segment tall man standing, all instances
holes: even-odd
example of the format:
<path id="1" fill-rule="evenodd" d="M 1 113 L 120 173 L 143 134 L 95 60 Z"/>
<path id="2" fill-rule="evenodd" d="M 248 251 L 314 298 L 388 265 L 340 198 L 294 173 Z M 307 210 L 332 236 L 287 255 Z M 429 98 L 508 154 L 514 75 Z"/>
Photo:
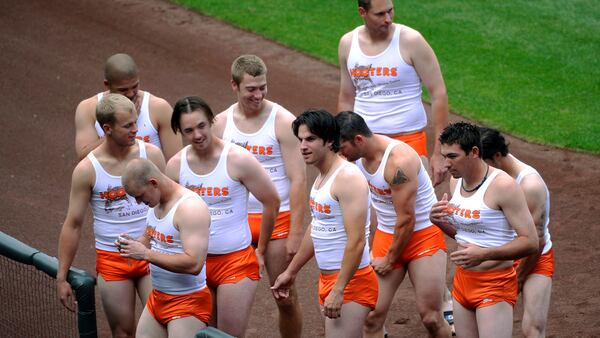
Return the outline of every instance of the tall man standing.
<path id="1" fill-rule="evenodd" d="M 153 144 L 162 150 L 167 160 L 182 148 L 181 139 L 171 129 L 169 125 L 172 109 L 166 101 L 147 92 L 139 89 L 139 81 L 137 66 L 132 58 L 126 54 L 115 54 L 107 59 L 104 69 L 104 85 L 107 91 L 99 93 L 80 102 L 76 110 L 75 117 L 76 138 L 75 143 L 77 156 L 81 160 L 101 143 L 105 134 L 101 125 L 96 119 L 95 112 L 99 101 L 109 93 L 115 93 L 124 95 L 133 102 L 138 113 L 137 125 L 138 129 L 137 138 Z"/>
<path id="2" fill-rule="evenodd" d="M 448 102 L 446 89 L 439 65 L 433 50 L 419 32 L 405 25 L 393 23 L 394 7 L 392 0 L 358 0 L 358 11 L 365 24 L 342 36 L 338 52 L 340 68 L 340 91 L 338 101 L 338 111 L 354 111 L 363 117 L 369 127 L 374 133 L 387 135 L 409 144 L 422 156 L 427 156 L 427 145 L 424 131 L 427 124 L 427 117 L 422 102 L 421 89 L 422 83 L 427 89 L 431 99 L 434 133 L 437 137 L 448 122 Z M 443 181 L 444 175 L 441 158 L 439 154 L 440 143 L 436 140 L 430 161 L 434 187 Z"/>
<path id="3" fill-rule="evenodd" d="M 320 171 L 312 187 L 310 195 L 310 205 L 312 217 L 311 225 L 307 230 L 299 250 L 285 271 L 278 277 L 272 288 L 275 297 L 284 299 L 289 297 L 291 288 L 300 269 L 314 256 L 321 273 L 319 281 L 319 299 L 325 319 L 325 337 L 362 337 L 362 328 L 368 314 L 375 306 L 378 288 L 375 274 L 369 263 L 369 250 L 368 241 L 370 212 L 369 189 L 366 181 L 356 166 L 348 162 L 338 155 L 339 145 L 339 129 L 332 115 L 323 110 L 308 110 L 300 115 L 293 123 L 293 131 L 300 141 L 302 155 L 306 163 L 313 165 Z"/>
<path id="4" fill-rule="evenodd" d="M 365 327 L 365 337 L 384 337 L 383 327 L 395 293 L 407 272 L 415 289 L 417 308 L 423 324 L 431 337 L 449 337 L 452 331 L 442 316 L 442 304 L 445 287 L 446 265 L 446 248 L 444 236 L 440 229 L 430 223 L 429 214 L 432 205 L 437 202 L 430 178 L 418 154 L 409 146 L 403 142 L 385 136 L 372 133 L 361 116 L 352 112 L 342 112 L 335 117 L 340 129 L 341 144 L 340 151 L 349 161 L 354 161 L 367 180 L 371 193 L 371 200 L 377 215 L 377 229 L 375 234 L 371 253 L 373 266 L 379 282 L 379 295 L 376 307 L 368 316 Z"/>
<path id="5" fill-rule="evenodd" d="M 534 254 L 538 249 L 538 240 L 533 220 L 527 206 L 524 194 L 514 179 L 504 172 L 485 163 L 481 157 L 481 142 L 478 127 L 464 122 L 460 122 L 447 126 L 440 136 L 441 153 L 445 160 L 444 164 L 454 179 L 450 183 L 450 190 L 453 194 L 449 202 L 446 193 L 441 200 L 433 205 L 430 215 L 430 220 L 458 242 L 456 252 L 451 253 L 450 258 L 456 265 L 452 295 L 454 300 L 454 316 L 457 337 L 512 337 L 513 319 L 513 307 L 516 302 L 517 292 L 517 280 L 512 260 Z"/>
<path id="6" fill-rule="evenodd" d="M 522 324 L 522 330 L 525 337 L 546 337 L 546 324 L 550 301 L 554 268 L 554 256 L 551 238 L 548 226 L 550 222 L 550 198 L 549 191 L 540 174 L 532 167 L 521 161 L 509 152 L 508 145 L 500 132 L 489 128 L 480 128 L 483 149 L 482 158 L 489 164 L 507 173 L 517 181 L 525 195 L 527 205 L 535 223 L 539 239 L 539 251 L 522 259 L 516 270 L 519 289 L 522 293 L 524 304 L 524 310 Z"/>
<path id="7" fill-rule="evenodd" d="M 73 171 L 68 212 L 60 234 L 58 253 L 59 265 L 57 276 L 57 291 L 61 302 L 68 308 L 72 308 L 72 289 L 66 281 L 68 270 L 72 263 L 78 247 L 88 202 L 91 206 L 94 218 L 94 230 L 96 253 L 96 269 L 98 273 L 98 286 L 102 302 L 112 333 L 114 337 L 133 337 L 135 330 L 135 290 L 144 305 L 151 289 L 147 262 L 136 262 L 120 256 L 115 242 L 120 234 L 127 233 L 134 238 L 140 237 L 144 231 L 147 206 L 137 204 L 134 198 L 126 194 L 121 182 L 121 177 L 127 164 L 132 160 L 138 158 L 148 158 L 162 171 L 165 167 L 165 160 L 160 150 L 156 147 L 136 139 L 138 117 L 133 103 L 125 96 L 118 94 L 108 94 L 97 106 L 96 118 L 101 125 L 105 134 L 101 144 L 80 161 Z"/>
<path id="8" fill-rule="evenodd" d="M 136 337 L 191 337 L 207 325 L 211 312 L 211 294 L 206 286 L 205 263 L 208 244 L 208 231 L 211 219 L 206 205 L 199 196 L 166 177 L 152 162 L 144 159 L 134 159 L 127 165 L 122 180 L 126 192 L 138 202 L 150 206 L 147 216 L 147 223 L 144 235 L 136 240 L 125 235 L 116 242 L 122 257 L 149 262 L 153 289 L 140 318 L 136 333 Z"/>
<path id="9" fill-rule="evenodd" d="M 278 275 L 283 272 L 298 249 L 302 236 L 302 223 L 307 202 L 305 165 L 300 155 L 299 143 L 290 128 L 295 116 L 278 104 L 265 99 L 267 92 L 267 67 L 261 59 L 254 55 L 242 55 L 233 62 L 231 69 L 231 87 L 237 98 L 237 102 L 216 117 L 214 129 L 215 135 L 246 148 L 257 158 L 275 185 L 281 201 L 279 213 L 269 245 L 265 262 L 271 286 Z M 282 337 L 300 337 L 302 329 L 302 317 L 295 289 L 292 289 L 292 296 L 285 299 L 276 299 L 279 312 L 279 329 Z M 262 212 L 262 206 L 251 194 L 248 208 L 254 246 L 259 237 Z"/>

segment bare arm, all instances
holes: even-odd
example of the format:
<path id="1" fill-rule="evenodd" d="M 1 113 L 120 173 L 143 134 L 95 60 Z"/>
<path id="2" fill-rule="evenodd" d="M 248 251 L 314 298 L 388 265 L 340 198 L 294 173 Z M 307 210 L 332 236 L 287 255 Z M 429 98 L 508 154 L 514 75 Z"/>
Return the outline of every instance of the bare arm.
<path id="1" fill-rule="evenodd" d="M 396 148 L 390 157 L 386 167 L 385 178 L 390 186 L 392 195 L 392 200 L 396 214 L 396 220 L 392 242 L 385 257 L 379 258 L 384 262 L 377 262 L 378 258 L 374 259 L 373 265 L 377 273 L 384 274 L 392 270 L 392 265 L 401 254 L 408 243 L 414 230 L 415 222 L 415 214 L 416 196 L 418 188 L 418 172 L 422 163 L 419 158 L 411 158 L 403 154 Z"/>
<path id="2" fill-rule="evenodd" d="M 165 172 L 166 176 L 178 183 L 179 183 L 180 170 L 181 158 L 182 153 L 181 151 L 176 154 L 167 162 Z"/>
<path id="3" fill-rule="evenodd" d="M 299 249 L 285 271 L 279 275 L 271 288 L 273 294 L 276 299 L 284 299 L 289 297 L 289 291 L 295 280 L 298 273 L 301 269 L 314 255 L 314 248 L 311 236 L 310 237 L 311 229 L 309 226 L 306 230 Z"/>
<path id="4" fill-rule="evenodd" d="M 157 166 L 160 171 L 164 173 L 165 172 L 166 162 L 165 164 L 165 159 L 161 150 L 157 147 L 151 144 L 147 143 L 145 145 L 146 148 L 147 158 Z"/>
<path id="5" fill-rule="evenodd" d="M 169 159 L 182 148 L 182 143 L 181 136 L 173 132 L 170 123 L 173 110 L 171 106 L 165 100 L 151 95 L 150 107 L 150 111 L 153 117 L 156 122 L 158 133 L 165 159 Z"/>
<path id="6" fill-rule="evenodd" d="M 205 262 L 208 246 L 208 230 L 210 223 L 210 218 L 208 209 L 205 203 L 198 199 L 194 199 L 190 198 L 182 202 L 178 207 L 173 219 L 174 226 L 179 229 L 183 250 L 184 252 L 180 254 L 166 254 L 152 250 L 133 240 L 126 240 L 121 243 L 122 252 L 120 256 L 141 260 L 145 260 L 164 269 L 177 273 L 193 274 L 196 275 L 201 272 Z"/>
<path id="7" fill-rule="evenodd" d="M 211 129 L 212 129 L 213 136 L 214 135 L 222 139 L 223 139 L 224 130 L 226 125 L 227 119 L 227 110 L 222 112 L 215 116 L 215 120 L 213 125 Z"/>
<path id="8" fill-rule="evenodd" d="M 67 281 L 68 273 L 70 267 L 74 259 L 79 243 L 81 236 L 81 231 L 91 194 L 92 185 L 94 180 L 91 165 L 88 160 L 84 160 L 78 164 L 73 173 L 69 201 L 69 206 L 66 218 L 61 229 L 59 238 L 58 253 L 59 264 L 56 279 L 58 295 L 62 304 L 70 310 L 74 310 L 71 305 L 72 299 L 72 291 L 70 286 Z"/>
<path id="9" fill-rule="evenodd" d="M 406 39 L 407 45 L 410 51 L 410 61 L 413 65 L 422 82 L 427 89 L 431 100 L 432 117 L 435 137 L 434 148 L 431 155 L 430 164 L 433 176 L 432 182 L 435 187 L 444 180 L 444 171 L 442 167 L 442 160 L 440 151 L 441 147 L 438 138 L 442 131 L 448 125 L 448 99 L 445 84 L 442 75 L 439 63 L 433 50 L 421 34 L 411 28 L 405 27 L 403 30 L 403 40 Z"/>
<path id="10" fill-rule="evenodd" d="M 96 98 L 92 97 L 81 102 L 78 106 L 75 113 L 75 149 L 78 160 L 82 160 L 90 152 L 102 143 L 102 138 L 97 133 L 95 127 L 96 117 L 95 119 Z"/>
<path id="11" fill-rule="evenodd" d="M 266 251 L 268 242 L 271 237 L 277 215 L 279 210 L 280 200 L 277 191 L 270 178 L 266 173 L 258 160 L 248 151 L 238 146 L 232 146 L 229 157 L 228 166 L 228 170 L 233 173 L 232 177 L 240 180 L 248 190 L 251 193 L 262 203 L 263 209 L 259 240 L 256 251 L 262 256 Z"/>
<path id="12" fill-rule="evenodd" d="M 348 32 L 340 40 L 338 51 L 338 55 L 340 71 L 340 89 L 338 99 L 337 110 L 334 114 L 335 116 L 338 112 L 347 111 L 354 111 L 355 88 L 347 68 L 347 60 L 351 44 L 352 32 Z"/>
<path id="13" fill-rule="evenodd" d="M 368 219 L 369 197 L 369 189 L 366 181 L 360 172 L 343 168 L 333 182 L 331 189 L 331 193 L 339 202 L 342 212 L 343 219 L 347 237 L 347 241 L 343 256 L 341 267 L 337 279 L 324 303 L 324 315 L 330 318 L 338 318 L 341 314 L 341 308 L 343 301 L 343 293 L 346 286 L 354 275 L 359 265 L 366 242 L 365 233 L 365 226 Z"/>
<path id="14" fill-rule="evenodd" d="M 303 232 L 303 221 L 304 215 L 308 201 L 306 189 L 306 166 L 301 156 L 300 145 L 299 141 L 292 133 L 291 125 L 295 117 L 289 111 L 281 112 L 280 110 L 277 120 L 276 130 L 281 149 L 286 174 L 290 182 L 290 189 L 289 193 L 290 203 L 290 215 L 291 219 L 290 232 L 288 236 L 286 246 L 287 258 L 289 262 L 297 251 L 302 240 Z"/>

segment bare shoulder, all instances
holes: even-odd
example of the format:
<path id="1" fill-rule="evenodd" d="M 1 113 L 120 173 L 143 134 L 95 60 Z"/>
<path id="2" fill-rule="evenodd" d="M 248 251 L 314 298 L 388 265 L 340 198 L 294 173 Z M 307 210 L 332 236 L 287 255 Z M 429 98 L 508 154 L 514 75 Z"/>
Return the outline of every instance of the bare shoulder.
<path id="1" fill-rule="evenodd" d="M 540 175 L 536 174 L 529 174 L 522 179 L 520 183 L 521 188 L 527 196 L 534 196 L 545 197 L 547 187 L 544 181 Z"/>
<path id="2" fill-rule="evenodd" d="M 170 104 L 164 99 L 149 93 L 148 94 L 150 95 L 149 100 L 149 107 L 150 111 L 152 111 L 167 112 L 172 113 L 172 108 Z"/>
<path id="3" fill-rule="evenodd" d="M 278 136 L 283 135 L 293 135 L 292 129 L 291 127 L 293 122 L 296 118 L 296 116 L 284 107 L 280 105 L 276 113 L 275 123 L 276 125 L 276 132 Z"/>
<path id="4" fill-rule="evenodd" d="M 509 175 L 505 172 L 499 169 L 495 168 L 493 169 L 499 172 L 490 184 L 488 190 L 486 193 L 486 197 L 488 196 L 487 192 L 492 193 L 489 195 L 492 201 L 496 201 L 500 205 L 507 201 L 513 200 L 518 197 L 523 195 L 523 193 L 514 179 L 514 178 Z"/>
<path id="5" fill-rule="evenodd" d="M 418 174 L 419 168 L 420 170 L 421 160 L 419 156 L 410 146 L 405 143 L 400 143 L 395 146 L 390 152 L 387 167 L 400 167 L 408 171 L 415 175 Z"/>
<path id="6" fill-rule="evenodd" d="M 81 101 L 78 105 L 76 109 L 76 117 L 90 117 L 94 119 L 95 121 L 95 112 L 98 101 L 97 96 L 95 95 L 93 96 L 88 98 Z"/>
<path id="7" fill-rule="evenodd" d="M 177 182 L 179 181 L 179 174 L 181 163 L 181 161 L 182 151 L 179 151 L 169 159 L 166 165 L 165 174 L 169 177 Z"/>
<path id="8" fill-rule="evenodd" d="M 214 117 L 214 122 L 212 128 L 213 134 L 221 138 L 223 137 L 223 135 L 227 121 L 227 110 L 221 112 Z"/>
<path id="9" fill-rule="evenodd" d="M 344 167 L 340 170 L 335 178 L 334 185 L 340 187 L 344 187 L 344 190 L 348 189 L 349 190 L 362 187 L 368 187 L 367 182 L 364 176 L 358 167 L 352 163 L 344 164 Z"/>
<path id="10" fill-rule="evenodd" d="M 89 183 L 90 187 L 93 185 L 95 178 L 95 172 L 92 164 L 89 158 L 85 157 L 76 165 L 73 171 L 72 178 L 73 182 L 77 181 L 83 183 Z"/>
<path id="11" fill-rule="evenodd" d="M 400 35 L 401 43 L 408 43 L 410 44 L 424 42 L 425 40 L 422 34 L 418 31 L 408 26 L 399 24 L 398 28 L 402 30 L 401 31 Z"/>
<path id="12" fill-rule="evenodd" d="M 243 165 L 249 161 L 257 160 L 254 157 L 247 149 L 232 142 L 228 154 L 228 163 L 234 166 Z"/>

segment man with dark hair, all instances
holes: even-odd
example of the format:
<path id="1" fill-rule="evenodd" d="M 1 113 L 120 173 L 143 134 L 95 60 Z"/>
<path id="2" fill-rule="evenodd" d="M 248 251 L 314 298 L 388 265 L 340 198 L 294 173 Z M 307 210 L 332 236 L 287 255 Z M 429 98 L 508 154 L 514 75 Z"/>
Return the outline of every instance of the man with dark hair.
<path id="1" fill-rule="evenodd" d="M 445 290 L 446 260 L 446 246 L 443 232 L 429 221 L 429 212 L 433 204 L 437 201 L 429 176 L 418 154 L 407 144 L 383 135 L 373 134 L 361 116 L 352 112 L 342 112 L 335 117 L 340 127 L 341 145 L 341 153 L 350 161 L 354 161 L 367 180 L 371 193 L 371 201 L 377 214 L 377 228 L 373 241 L 371 255 L 371 264 L 377 274 L 379 285 L 379 295 L 376 308 L 368 315 L 364 330 L 364 337 L 383 337 L 384 324 L 395 293 L 408 272 L 410 278 L 415 290 L 417 308 L 423 324 L 431 337 L 450 337 L 451 329 L 442 316 L 443 294 Z"/>
<path id="2" fill-rule="evenodd" d="M 305 167 L 300 154 L 299 143 L 292 133 L 290 127 L 295 117 L 288 110 L 274 102 L 267 100 L 267 66 L 257 55 L 242 55 L 234 60 L 231 69 L 231 87 L 238 101 L 225 111 L 216 116 L 214 128 L 215 135 L 249 150 L 259 161 L 273 182 L 280 197 L 281 205 L 265 259 L 269 280 L 271 285 L 279 274 L 284 271 L 298 249 L 302 237 L 304 212 L 307 204 Z M 279 329 L 282 337 L 300 337 L 302 330 L 302 315 L 295 288 L 289 298 L 276 300 L 279 312 Z M 261 204 L 251 194 L 248 208 L 250 225 L 255 246 L 260 233 L 260 222 L 263 214 Z"/>
<path id="3" fill-rule="evenodd" d="M 126 166 L 122 181 L 125 191 L 138 202 L 149 206 L 144 235 L 138 238 L 133 238 L 124 233 L 116 242 L 122 257 L 150 263 L 150 269 L 153 288 L 138 323 L 136 337 L 191 337 L 207 325 L 211 312 L 211 294 L 206 286 L 205 263 L 208 244 L 208 234 L 211 221 L 209 211 L 202 199 L 191 191 L 182 187 L 166 176 L 150 161 L 143 159 L 134 159 Z"/>
<path id="4" fill-rule="evenodd" d="M 107 94 L 103 100 L 99 102 L 95 119 L 101 122 L 105 136 L 101 144 L 80 161 L 73 171 L 68 212 L 60 233 L 58 254 L 59 264 L 57 275 L 57 293 L 63 305 L 72 309 L 72 289 L 66 281 L 68 270 L 72 263 L 78 247 L 88 202 L 91 206 L 94 218 L 94 229 L 98 286 L 104 310 L 114 337 L 133 337 L 135 332 L 135 296 L 136 290 L 143 305 L 146 301 L 151 288 L 147 262 L 135 262 L 120 256 L 115 242 L 121 233 L 127 233 L 134 238 L 140 237 L 144 231 L 147 206 L 137 204 L 134 198 L 126 194 L 121 182 L 121 177 L 127 164 L 137 158 L 148 158 L 162 171 L 165 166 L 165 160 L 159 148 L 136 139 L 137 127 L 136 122 L 138 118 L 134 104 L 125 96 L 118 94 Z"/>
<path id="5" fill-rule="evenodd" d="M 433 205 L 430 215 L 430 220 L 458 242 L 456 252 L 451 253 L 450 258 L 456 265 L 453 290 L 455 327 L 457 336 L 464 337 L 512 337 L 513 318 L 513 309 L 517 295 L 517 280 L 512 260 L 534 254 L 538 249 L 538 240 L 533 220 L 528 210 L 524 194 L 514 179 L 504 172 L 485 163 L 481 156 L 481 143 L 479 129 L 471 124 L 460 122 L 446 126 L 439 138 L 445 167 L 453 177 L 450 182 L 451 201 L 445 193 L 441 200 Z"/>
<path id="6" fill-rule="evenodd" d="M 95 113 L 97 104 L 107 93 L 116 93 L 124 95 L 133 102 L 138 112 L 137 126 L 138 130 L 138 139 L 151 143 L 161 149 L 167 159 L 181 149 L 181 140 L 169 127 L 170 118 L 172 110 L 169 104 L 163 99 L 146 92 L 139 90 L 139 84 L 138 69 L 133 59 L 128 54 L 115 54 L 107 59 L 104 70 L 104 85 L 107 91 L 100 93 L 80 102 L 76 110 L 75 117 L 76 138 L 75 143 L 76 152 L 79 159 L 83 158 L 100 144 L 104 136 L 104 132 L 100 123 L 96 120 Z"/>
<path id="7" fill-rule="evenodd" d="M 300 141 L 300 149 L 305 162 L 314 166 L 320 171 L 310 192 L 311 225 L 307 230 L 299 250 L 287 268 L 276 280 L 272 288 L 276 299 L 286 299 L 290 294 L 290 290 L 300 269 L 314 256 L 321 273 L 319 283 L 319 299 L 325 319 L 325 337 L 362 337 L 362 328 L 368 313 L 374 308 L 377 297 L 377 279 L 369 263 L 368 239 L 370 212 L 368 184 L 356 166 L 348 162 L 337 154 L 339 147 L 339 130 L 332 115 L 322 110 L 308 110 L 301 114 L 292 124 L 293 132 Z"/>
<path id="8" fill-rule="evenodd" d="M 354 111 L 363 117 L 369 127 L 374 133 L 383 134 L 410 144 L 423 158 L 428 156 L 425 132 L 427 118 L 422 101 L 421 88 L 423 84 L 427 88 L 431 101 L 434 132 L 436 137 L 448 123 L 448 101 L 446 89 L 439 65 L 434 52 L 427 42 L 419 32 L 405 25 L 393 23 L 394 7 L 392 0 L 358 0 L 358 11 L 365 24 L 342 36 L 340 40 L 338 53 L 340 68 L 340 88 L 337 111 Z M 444 174 L 439 153 L 439 142 L 436 142 L 430 160 L 434 187 L 443 181 Z"/>
<path id="9" fill-rule="evenodd" d="M 525 337 L 545 337 L 546 323 L 550 301 L 554 268 L 554 257 L 552 243 L 549 228 L 550 198 L 549 191 L 540 174 L 532 167 L 521 161 L 509 152 L 508 145 L 504 137 L 498 130 L 487 128 L 480 128 L 483 149 L 482 157 L 488 164 L 504 171 L 514 178 L 524 192 L 527 205 L 535 223 L 539 239 L 539 250 L 532 255 L 522 259 L 516 270 L 518 283 L 518 290 L 522 292 L 522 296 L 524 303 L 524 310 L 522 324 L 522 331 Z"/>
<path id="10" fill-rule="evenodd" d="M 171 124 L 178 130 L 189 145 L 185 147 L 168 162 L 166 172 L 170 178 L 200 195 L 208 204 L 212 219 L 206 266 L 207 283 L 214 295 L 215 308 L 212 321 L 217 328 L 236 337 L 244 337 L 257 287 L 264 265 L 265 257 L 270 250 L 269 243 L 279 208 L 280 203 L 279 196 L 273 183 L 256 158 L 244 148 L 215 136 L 212 131 L 213 115 L 211 108 L 200 97 L 193 96 L 180 99 L 175 105 Z M 253 194 L 262 208 L 262 216 L 256 250 L 250 245 L 252 238 L 248 222 L 248 193 Z"/>

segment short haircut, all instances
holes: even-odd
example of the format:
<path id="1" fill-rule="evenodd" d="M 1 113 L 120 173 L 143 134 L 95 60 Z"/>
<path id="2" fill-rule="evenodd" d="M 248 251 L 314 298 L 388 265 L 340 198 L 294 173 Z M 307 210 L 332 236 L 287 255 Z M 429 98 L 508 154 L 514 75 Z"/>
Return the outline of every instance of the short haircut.
<path id="1" fill-rule="evenodd" d="M 353 141 L 357 135 L 362 135 L 370 138 L 373 134 L 367 125 L 364 119 L 358 114 L 351 111 L 345 111 L 338 114 L 335 118 L 340 130 L 340 135 L 341 141 Z"/>
<path id="2" fill-rule="evenodd" d="M 132 101 L 123 95 L 114 93 L 110 93 L 103 96 L 96 106 L 96 119 L 102 127 L 105 123 L 113 127 L 116 120 L 115 115 L 117 111 L 136 112 L 135 106 Z"/>
<path id="3" fill-rule="evenodd" d="M 183 114 L 189 114 L 195 112 L 203 112 L 207 118 L 210 124 L 212 125 L 214 121 L 214 114 L 212 110 L 208 104 L 201 98 L 197 96 L 187 96 L 178 100 L 174 106 L 172 115 L 171 120 L 171 127 L 174 133 L 181 131 L 180 119 Z"/>
<path id="4" fill-rule="evenodd" d="M 118 81 L 131 79 L 138 76 L 137 66 L 135 62 L 132 57 L 126 54 L 115 54 L 109 57 L 105 63 L 104 74 L 105 80 L 109 83 L 113 83 Z"/>
<path id="5" fill-rule="evenodd" d="M 265 64 L 262 59 L 255 55 L 242 55 L 237 58 L 233 61 L 231 68 L 231 73 L 233 81 L 238 85 L 240 84 L 243 79 L 245 73 L 253 77 L 267 74 L 267 68 Z"/>
<path id="6" fill-rule="evenodd" d="M 358 0 L 358 7 L 361 7 L 368 11 L 371 7 L 371 0 Z"/>
<path id="7" fill-rule="evenodd" d="M 151 177 L 159 178 L 161 175 L 161 173 L 157 166 L 154 163 L 147 159 L 142 158 L 138 158 L 133 160 L 128 163 L 122 176 L 122 183 L 126 191 L 129 193 L 133 187 L 140 188 L 147 184 Z"/>
<path id="8" fill-rule="evenodd" d="M 498 130 L 490 128 L 484 127 L 479 128 L 480 133 L 482 146 L 483 148 L 481 152 L 483 159 L 492 159 L 496 153 L 500 153 L 504 157 L 509 153 L 508 144 L 505 139 L 505 138 Z"/>
<path id="9" fill-rule="evenodd" d="M 478 147 L 481 157 L 481 152 L 482 148 L 479 130 L 479 128 L 472 124 L 464 122 L 456 122 L 458 123 L 449 124 L 442 132 L 439 137 L 439 143 L 449 145 L 458 144 L 461 148 L 467 154 L 471 151 L 473 147 Z"/>
<path id="10" fill-rule="evenodd" d="M 298 130 L 301 125 L 306 125 L 310 132 L 322 139 L 325 143 L 332 142 L 332 151 L 336 153 L 339 151 L 340 144 L 339 127 L 334 117 L 328 112 L 322 109 L 308 109 L 296 118 L 292 124 L 292 129 L 296 137 L 298 137 Z"/>

